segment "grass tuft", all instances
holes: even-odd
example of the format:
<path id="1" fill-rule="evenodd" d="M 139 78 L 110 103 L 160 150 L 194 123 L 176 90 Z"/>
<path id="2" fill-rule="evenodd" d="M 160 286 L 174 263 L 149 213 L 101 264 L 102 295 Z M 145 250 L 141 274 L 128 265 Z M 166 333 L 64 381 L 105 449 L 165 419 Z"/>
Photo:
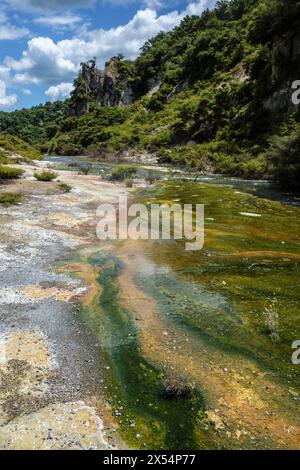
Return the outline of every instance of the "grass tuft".
<path id="1" fill-rule="evenodd" d="M 64 183 L 60 183 L 59 185 L 59 189 L 64 193 L 69 193 L 72 189 L 73 188 L 69 185 Z"/>
<path id="2" fill-rule="evenodd" d="M 43 171 L 39 173 L 34 173 L 34 176 L 38 181 L 49 182 L 55 179 L 58 175 L 55 173 L 51 171 L 43 170 L 45 171 Z"/>
<path id="3" fill-rule="evenodd" d="M 138 169 L 136 166 L 125 165 L 121 165 L 115 168 L 114 168 L 111 175 L 111 179 L 117 181 L 123 181 L 127 179 L 131 178 L 136 174 Z"/>
<path id="4" fill-rule="evenodd" d="M 20 177 L 24 172 L 23 170 L 7 166 L 0 165 L 0 180 L 15 179 Z"/>
<path id="5" fill-rule="evenodd" d="M 22 196 L 18 193 L 1 193 L 0 196 L 0 204 L 2 204 L 6 206 L 10 206 L 11 205 L 20 203 L 22 200 Z"/>

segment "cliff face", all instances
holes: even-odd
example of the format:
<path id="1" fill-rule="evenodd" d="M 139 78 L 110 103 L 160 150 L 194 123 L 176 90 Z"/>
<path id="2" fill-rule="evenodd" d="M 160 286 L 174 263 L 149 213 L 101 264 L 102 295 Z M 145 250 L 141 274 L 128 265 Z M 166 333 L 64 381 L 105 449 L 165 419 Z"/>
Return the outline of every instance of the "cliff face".
<path id="1" fill-rule="evenodd" d="M 71 115 L 79 116 L 89 112 L 89 106 L 90 102 L 94 102 L 100 106 L 123 106 L 131 104 L 133 100 L 132 91 L 125 78 L 121 78 L 119 74 L 117 65 L 115 61 L 111 60 L 103 70 L 98 69 L 93 61 L 82 64 L 82 69 L 80 75 L 75 84 L 75 88 L 71 100 Z"/>
<path id="2" fill-rule="evenodd" d="M 290 32 L 283 37 L 277 38 L 273 44 L 272 53 L 272 68 L 271 83 L 274 88 L 274 92 L 264 103 L 265 108 L 267 109 L 276 116 L 282 117 L 294 112 L 298 112 L 298 106 L 292 103 L 292 95 L 294 91 L 292 87 L 292 83 L 300 78 L 300 34 L 295 32 Z"/>

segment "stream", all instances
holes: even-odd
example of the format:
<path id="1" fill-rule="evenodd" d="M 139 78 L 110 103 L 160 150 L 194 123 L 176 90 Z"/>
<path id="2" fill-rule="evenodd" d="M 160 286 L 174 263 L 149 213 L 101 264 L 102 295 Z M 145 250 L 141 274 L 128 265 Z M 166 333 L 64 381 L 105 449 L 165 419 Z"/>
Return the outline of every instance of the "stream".
<path id="1" fill-rule="evenodd" d="M 138 177 L 143 178 L 150 170 L 160 180 L 154 186 L 138 187 L 133 194 L 134 199 L 145 204 L 156 203 L 205 204 L 205 247 L 199 252 L 186 252 L 183 241 L 143 241 L 105 242 L 75 252 L 72 262 L 87 265 L 94 271 L 100 294 L 82 305 L 82 319 L 99 340 L 99 353 L 104 364 L 104 389 L 120 434 L 129 447 L 145 449 L 243 449 L 300 448 L 300 368 L 292 363 L 292 343 L 300 338 L 300 200 L 272 189 L 268 182 L 249 181 L 215 176 L 196 176 L 186 172 L 163 167 L 155 168 L 139 165 Z M 72 164 L 87 165 L 84 157 L 45 157 L 60 169 L 72 169 Z M 116 164 L 112 162 L 89 162 L 91 173 L 107 177 Z M 279 317 L 279 337 L 272 341 L 265 320 L 270 311 Z"/>

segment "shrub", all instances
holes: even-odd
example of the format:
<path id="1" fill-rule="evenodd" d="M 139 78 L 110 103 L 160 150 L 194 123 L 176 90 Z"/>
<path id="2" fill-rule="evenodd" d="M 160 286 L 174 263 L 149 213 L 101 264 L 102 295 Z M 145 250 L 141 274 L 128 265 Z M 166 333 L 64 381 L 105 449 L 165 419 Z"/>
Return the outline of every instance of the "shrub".
<path id="1" fill-rule="evenodd" d="M 0 179 L 15 179 L 20 177 L 24 172 L 23 170 L 11 167 L 0 165 Z"/>
<path id="2" fill-rule="evenodd" d="M 60 183 L 59 185 L 59 189 L 63 192 L 65 193 L 69 193 L 71 191 L 72 187 L 69 185 L 64 183 Z"/>
<path id="3" fill-rule="evenodd" d="M 148 173 L 148 174 L 145 179 L 147 180 L 145 181 L 151 185 L 154 184 L 157 180 L 158 179 L 155 175 L 155 174 L 151 169 Z"/>
<path id="4" fill-rule="evenodd" d="M 263 156 L 259 156 L 259 157 L 251 159 L 247 161 L 241 163 L 238 170 L 239 171 L 241 176 L 245 178 L 259 178 L 266 174 L 267 167 L 267 163 L 265 157 Z"/>
<path id="5" fill-rule="evenodd" d="M 18 193 L 1 193 L 0 196 L 0 204 L 7 206 L 20 203 L 22 199 L 21 195 Z"/>
<path id="6" fill-rule="evenodd" d="M 54 180 L 56 177 L 57 179 L 57 174 L 51 171 L 43 170 L 45 171 L 43 171 L 39 173 L 35 173 L 34 176 L 38 181 L 42 181 L 47 182 Z"/>
<path id="7" fill-rule="evenodd" d="M 270 148 L 268 152 L 269 157 L 274 166 L 274 170 L 273 171 L 275 179 L 277 179 L 283 188 L 300 192 L 300 124 L 287 135 L 275 136 L 270 140 Z"/>
<path id="8" fill-rule="evenodd" d="M 126 165 L 121 165 L 112 170 L 111 180 L 122 181 L 131 177 L 137 173 L 138 168 L 134 166 Z"/>
<path id="9" fill-rule="evenodd" d="M 134 180 L 131 178 L 126 178 L 124 181 L 126 187 L 128 188 L 132 188 L 133 186 Z"/>
<path id="10" fill-rule="evenodd" d="M 1 165 L 5 165 L 13 162 L 11 158 L 8 157 L 4 151 L 0 149 L 0 163 Z"/>
<path id="11" fill-rule="evenodd" d="M 84 166 L 79 169 L 79 174 L 86 175 L 88 175 L 90 173 L 91 169 L 92 168 L 88 166 Z"/>

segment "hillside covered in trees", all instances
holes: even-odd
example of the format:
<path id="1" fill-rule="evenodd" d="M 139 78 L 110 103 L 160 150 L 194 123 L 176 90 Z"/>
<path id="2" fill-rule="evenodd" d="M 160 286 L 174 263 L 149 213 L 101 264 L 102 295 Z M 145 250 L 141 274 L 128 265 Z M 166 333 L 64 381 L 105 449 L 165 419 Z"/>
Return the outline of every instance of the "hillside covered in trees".
<path id="1" fill-rule="evenodd" d="M 67 115 L 68 107 L 67 101 L 63 102 L 59 102 L 42 104 L 29 109 L 23 109 L 8 113 L 6 112 L 0 112 L 0 132 L 7 134 L 16 135 L 33 145 L 39 145 L 52 138 L 59 129 L 62 122 Z"/>
<path id="2" fill-rule="evenodd" d="M 110 154 L 155 154 L 160 162 L 186 165 L 205 172 L 215 172 L 252 178 L 276 175 L 288 189 L 299 189 L 300 173 L 300 139 L 299 108 L 292 102 L 293 84 L 300 76 L 300 2 L 293 0 L 220 0 L 213 11 L 206 11 L 200 16 L 187 17 L 172 32 L 159 34 L 144 45 L 138 58 L 131 62 L 121 56 L 113 57 L 104 70 L 99 72 L 94 61 L 84 64 L 75 82 L 71 99 L 61 104 L 52 104 L 0 116 L 0 131 L 18 135 L 32 143 L 39 144 L 44 152 L 64 154 L 89 154 L 98 156 Z"/>

